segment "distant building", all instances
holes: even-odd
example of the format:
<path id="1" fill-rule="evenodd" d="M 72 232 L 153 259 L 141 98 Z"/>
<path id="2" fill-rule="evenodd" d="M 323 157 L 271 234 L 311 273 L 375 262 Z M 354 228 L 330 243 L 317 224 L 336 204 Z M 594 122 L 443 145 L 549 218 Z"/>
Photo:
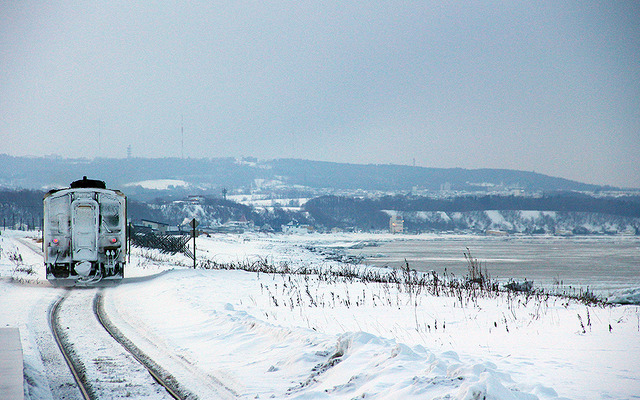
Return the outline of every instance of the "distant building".
<path id="1" fill-rule="evenodd" d="M 151 231 L 163 233 L 163 234 L 167 232 L 168 224 L 160 222 L 142 219 L 140 224 L 142 227 L 150 229 Z"/>
<path id="2" fill-rule="evenodd" d="M 243 233 L 249 231 L 257 231 L 254 221 L 249 220 L 248 221 L 244 215 L 238 220 L 230 220 L 221 225 L 202 227 L 201 230 L 207 233 L 229 233 L 238 234 Z"/>
<path id="3" fill-rule="evenodd" d="M 229 230 L 241 233 L 247 231 L 254 231 L 255 227 L 254 222 L 247 220 L 244 215 L 238 220 L 231 220 L 226 222 L 223 226 L 228 228 Z"/>
<path id="4" fill-rule="evenodd" d="M 187 201 L 192 204 L 203 204 L 204 202 L 204 197 L 200 195 L 189 195 Z"/>
<path id="5" fill-rule="evenodd" d="M 178 225 L 171 225 L 167 227 L 166 234 L 176 236 L 180 235 L 189 234 L 191 233 L 192 229 L 190 226 Z"/>
<path id="6" fill-rule="evenodd" d="M 401 216 L 397 214 L 393 214 L 390 218 L 389 225 L 389 229 L 391 234 L 399 233 L 403 233 L 404 227 L 404 221 L 401 217 Z"/>
<path id="7" fill-rule="evenodd" d="M 312 226 L 308 225 L 299 225 L 293 222 L 290 222 L 286 225 L 282 225 L 281 228 L 283 233 L 286 234 L 304 234 L 311 233 L 315 230 Z"/>

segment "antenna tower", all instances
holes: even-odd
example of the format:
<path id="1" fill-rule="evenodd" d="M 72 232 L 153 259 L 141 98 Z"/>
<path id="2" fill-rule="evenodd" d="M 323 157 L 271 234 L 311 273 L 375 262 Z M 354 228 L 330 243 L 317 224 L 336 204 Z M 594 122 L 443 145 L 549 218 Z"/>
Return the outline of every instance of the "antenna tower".
<path id="1" fill-rule="evenodd" d="M 101 141 L 102 125 L 102 121 L 103 120 L 99 119 L 98 124 L 98 134 L 97 153 L 97 157 L 100 157 L 101 149 Z"/>

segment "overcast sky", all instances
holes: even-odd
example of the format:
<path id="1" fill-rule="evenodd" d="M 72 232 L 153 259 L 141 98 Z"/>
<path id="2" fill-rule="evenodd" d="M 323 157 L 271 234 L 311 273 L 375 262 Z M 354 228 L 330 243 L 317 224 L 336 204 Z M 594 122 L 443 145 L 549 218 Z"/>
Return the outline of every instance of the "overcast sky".
<path id="1" fill-rule="evenodd" d="M 137 157 L 220 157 L 297 158 L 357 163 L 392 163 L 432 167 L 503 168 L 534 171 L 590 183 L 640 188 L 640 2 L 635 1 L 383 1 L 251 1 L 163 2 L 103 1 L 1 1 L 0 8 L 0 153 L 15 155 L 60 155 L 64 157 L 126 157 L 128 145 Z"/>

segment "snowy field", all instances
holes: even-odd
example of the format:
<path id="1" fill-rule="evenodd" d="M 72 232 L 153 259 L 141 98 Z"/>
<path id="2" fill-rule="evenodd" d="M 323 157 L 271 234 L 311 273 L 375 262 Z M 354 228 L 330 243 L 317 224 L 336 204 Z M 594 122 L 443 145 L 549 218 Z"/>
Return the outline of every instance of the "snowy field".
<path id="1" fill-rule="evenodd" d="M 350 279 L 332 275 L 245 272 L 241 270 L 189 269 L 192 261 L 181 255 L 171 256 L 148 250 L 135 249 L 121 285 L 104 290 L 106 312 L 123 333 L 148 351 L 161 364 L 177 357 L 187 363 L 192 376 L 184 379 L 195 393 L 206 392 L 206 379 L 222 382 L 236 398 L 347 399 L 485 399 L 625 399 L 640 398 L 640 308 L 636 306 L 587 306 L 575 301 L 552 297 L 435 295 L 401 285 Z M 19 326 L 24 350 L 27 398 L 52 398 L 48 388 L 56 379 L 46 373 L 38 343 L 49 330 L 42 314 L 63 290 L 51 287 L 44 278 L 41 256 L 33 250 L 35 233 L 3 231 L 0 240 L 0 326 Z M 247 234 L 200 237 L 197 242 L 200 265 L 230 264 L 287 266 L 291 270 L 310 268 L 338 271 L 346 267 L 306 248 L 320 244 L 345 247 L 365 240 L 392 240 L 388 235 L 339 235 L 273 236 Z"/>

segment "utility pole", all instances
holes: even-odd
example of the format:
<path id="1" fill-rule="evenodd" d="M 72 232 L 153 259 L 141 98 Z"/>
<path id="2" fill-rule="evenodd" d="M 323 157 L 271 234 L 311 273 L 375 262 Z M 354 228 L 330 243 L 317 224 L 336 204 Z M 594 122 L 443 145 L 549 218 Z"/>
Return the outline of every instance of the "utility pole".
<path id="1" fill-rule="evenodd" d="M 127 232 L 126 232 L 128 251 L 127 250 L 128 261 L 130 264 L 131 260 L 131 246 L 133 230 L 133 223 L 129 222 L 127 226 Z"/>
<path id="2" fill-rule="evenodd" d="M 198 223 L 194 217 L 190 223 L 191 227 L 192 227 L 193 247 L 193 268 L 196 269 L 196 232 L 197 234 L 196 228 L 198 225 Z"/>

